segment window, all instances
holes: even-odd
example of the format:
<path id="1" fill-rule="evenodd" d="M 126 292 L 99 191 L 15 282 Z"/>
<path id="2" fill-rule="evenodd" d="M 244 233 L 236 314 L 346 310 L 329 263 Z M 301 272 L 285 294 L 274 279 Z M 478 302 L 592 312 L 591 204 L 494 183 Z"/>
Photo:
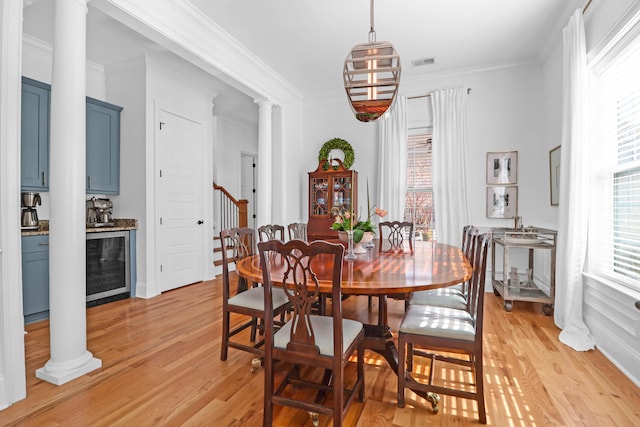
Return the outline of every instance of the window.
<path id="1" fill-rule="evenodd" d="M 404 220 L 413 222 L 417 237 L 426 240 L 431 238 L 429 227 L 433 213 L 432 159 L 432 137 L 429 127 L 409 131 L 407 150 L 407 184 Z"/>
<path id="2" fill-rule="evenodd" d="M 640 78 L 640 39 L 636 39 L 612 59 L 600 77 L 600 99 L 602 112 L 599 116 L 603 128 L 601 138 L 594 145 L 595 157 L 594 172 L 599 190 L 592 211 L 594 215 L 592 224 L 601 229 L 594 232 L 595 238 L 590 243 L 596 256 L 590 257 L 590 264 L 593 272 L 608 277 L 616 282 L 640 290 Z"/>

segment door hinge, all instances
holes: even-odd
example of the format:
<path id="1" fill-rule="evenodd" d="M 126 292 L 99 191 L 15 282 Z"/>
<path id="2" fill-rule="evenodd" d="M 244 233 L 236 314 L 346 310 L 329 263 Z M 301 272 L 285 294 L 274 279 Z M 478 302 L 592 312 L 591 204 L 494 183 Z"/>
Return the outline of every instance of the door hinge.
<path id="1" fill-rule="evenodd" d="M 160 218 L 160 225 L 164 224 L 163 223 L 163 220 L 161 216 Z"/>
<path id="2" fill-rule="evenodd" d="M 159 177 L 162 178 L 162 170 L 159 170 Z"/>
<path id="3" fill-rule="evenodd" d="M 163 125 L 167 124 L 164 122 L 159 122 L 159 129 L 162 130 Z"/>
<path id="4" fill-rule="evenodd" d="M 160 268 L 160 272 L 163 272 L 163 266 L 161 263 Z"/>

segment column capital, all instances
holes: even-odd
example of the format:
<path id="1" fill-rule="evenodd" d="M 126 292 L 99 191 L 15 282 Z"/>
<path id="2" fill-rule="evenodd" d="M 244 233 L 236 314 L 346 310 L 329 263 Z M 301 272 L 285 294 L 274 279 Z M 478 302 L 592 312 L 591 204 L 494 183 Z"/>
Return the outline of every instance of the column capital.
<path id="1" fill-rule="evenodd" d="M 84 12 L 87 13 L 88 13 L 88 4 L 92 1 L 90 0 L 66 0 L 68 1 L 72 1 L 70 2 L 75 3 L 84 8 Z"/>
<path id="2" fill-rule="evenodd" d="M 258 103 L 259 108 L 263 109 L 271 109 L 273 106 L 275 104 L 267 99 L 261 98 L 263 99 L 254 99 L 254 101 L 257 105 Z"/>

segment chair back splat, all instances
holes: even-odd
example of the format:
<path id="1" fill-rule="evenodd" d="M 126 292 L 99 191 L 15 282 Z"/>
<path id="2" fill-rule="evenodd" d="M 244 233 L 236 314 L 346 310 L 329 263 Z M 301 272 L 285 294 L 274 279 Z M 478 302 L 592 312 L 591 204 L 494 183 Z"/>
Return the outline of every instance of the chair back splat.
<path id="1" fill-rule="evenodd" d="M 404 250 L 404 244 L 407 243 L 411 252 L 413 251 L 414 226 L 412 222 L 406 221 L 384 221 L 379 223 L 379 249 L 383 251 L 383 248 L 390 250 Z"/>
<path id="2" fill-rule="evenodd" d="M 288 226 L 289 240 L 297 239 L 305 241 L 308 241 L 307 228 L 307 223 L 289 223 Z"/>
<path id="3" fill-rule="evenodd" d="M 257 229 L 260 242 L 271 240 L 279 240 L 284 242 L 285 240 L 284 226 L 275 224 L 269 224 L 261 226 Z"/>
<path id="4" fill-rule="evenodd" d="M 276 240 L 258 243 L 258 248 L 263 274 L 265 309 L 269 312 L 272 292 L 282 288 L 293 308 L 291 317 L 282 328 L 274 332 L 272 326 L 273 319 L 265 318 L 265 379 L 264 402 L 264 426 L 271 426 L 273 415 L 273 405 L 282 405 L 308 411 L 317 421 L 318 413 L 333 417 L 333 426 L 341 426 L 348 408 L 355 398 L 362 402 L 364 398 L 364 328 L 361 322 L 342 318 L 341 295 L 342 267 L 344 249 L 342 245 L 317 240 L 309 244 L 301 240 L 292 240 L 285 244 Z M 331 284 L 332 305 L 331 316 L 312 315 L 312 306 L 319 299 L 321 283 L 326 292 L 326 284 Z M 357 354 L 356 379 L 345 379 L 345 370 L 353 353 Z M 279 385 L 275 385 L 275 368 L 288 369 Z M 314 369 L 325 369 L 325 375 L 314 375 Z M 313 395 L 298 390 L 309 388 L 316 391 Z M 327 383 L 319 381 L 320 377 L 331 380 Z M 332 401 L 326 402 L 327 396 L 332 396 Z M 275 360 L 286 363 L 275 364 Z M 301 370 L 301 365 L 308 367 Z"/>

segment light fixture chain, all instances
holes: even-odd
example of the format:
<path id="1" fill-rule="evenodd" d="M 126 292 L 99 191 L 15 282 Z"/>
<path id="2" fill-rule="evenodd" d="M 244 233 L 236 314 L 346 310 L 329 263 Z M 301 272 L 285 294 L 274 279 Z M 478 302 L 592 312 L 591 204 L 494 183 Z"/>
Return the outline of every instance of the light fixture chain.
<path id="1" fill-rule="evenodd" d="M 369 43 L 372 43 L 376 42 L 376 37 L 374 27 L 374 0 L 370 0 L 370 26 L 369 39 Z"/>

